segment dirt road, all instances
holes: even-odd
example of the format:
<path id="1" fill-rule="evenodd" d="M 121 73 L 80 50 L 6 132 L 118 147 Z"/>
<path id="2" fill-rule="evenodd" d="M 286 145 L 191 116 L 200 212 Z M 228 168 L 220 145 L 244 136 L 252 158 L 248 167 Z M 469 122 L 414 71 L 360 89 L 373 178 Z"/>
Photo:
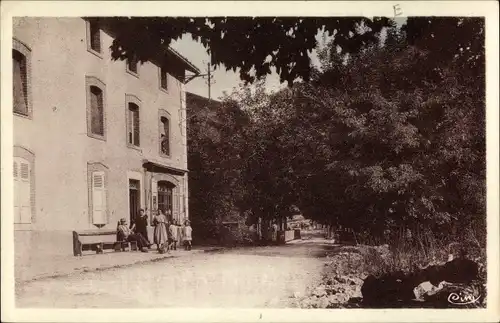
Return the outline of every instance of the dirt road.
<path id="1" fill-rule="evenodd" d="M 18 307 L 69 308 L 94 308 L 169 307 L 238 307 L 243 308 L 266 307 L 289 307 L 293 301 L 290 297 L 297 293 L 302 294 L 319 279 L 326 247 L 319 241 L 311 241 L 282 246 L 236 249 L 221 253 L 201 253 L 124 268 L 77 274 L 70 276 L 31 282 L 20 286 L 17 292 L 16 303 Z"/>

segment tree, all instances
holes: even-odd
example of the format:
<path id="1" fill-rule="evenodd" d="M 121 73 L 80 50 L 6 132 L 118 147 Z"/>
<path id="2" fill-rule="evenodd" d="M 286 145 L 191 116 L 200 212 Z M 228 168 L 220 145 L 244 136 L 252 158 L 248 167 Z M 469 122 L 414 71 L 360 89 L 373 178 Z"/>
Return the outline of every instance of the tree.
<path id="1" fill-rule="evenodd" d="M 220 117 L 228 116 L 219 132 L 231 143 L 210 141 L 197 147 L 203 152 L 214 144 L 214 158 L 207 163 L 207 170 L 218 169 L 220 176 L 213 179 L 214 183 L 224 183 L 218 188 L 222 192 L 229 181 L 234 195 L 220 194 L 240 210 L 267 219 L 279 218 L 292 205 L 297 205 L 305 216 L 324 223 L 330 223 L 352 228 L 378 240 L 393 238 L 385 235 L 406 228 L 433 234 L 441 239 L 457 228 L 467 228 L 478 233 L 476 241 L 482 245 L 485 241 L 485 103 L 483 19 L 474 18 L 438 18 L 439 23 L 430 23 L 418 18 L 408 18 L 408 26 L 401 30 L 394 28 L 389 30 L 384 44 L 371 44 L 348 56 L 337 50 L 333 42 L 329 51 L 322 53 L 323 71 L 313 71 L 310 82 L 295 82 L 293 86 L 268 96 L 260 86 L 254 94 L 247 88 L 224 101 Z M 443 39 L 457 25 L 472 31 L 447 43 Z M 423 27 L 427 28 L 422 40 L 411 36 Z M 459 44 L 469 44 L 467 52 L 460 51 Z M 246 116 L 243 123 L 235 123 L 239 114 Z"/>
<path id="2" fill-rule="evenodd" d="M 308 55 L 317 45 L 316 36 L 320 30 L 335 36 L 334 43 L 342 48 L 346 53 L 356 52 L 362 47 L 375 41 L 382 28 L 391 24 L 388 18 L 342 17 L 327 18 L 323 17 L 185 17 L 115 17 L 117 18 L 99 18 L 114 27 L 116 36 L 111 47 L 113 59 L 122 59 L 136 57 L 141 61 L 150 60 L 155 53 L 187 33 L 194 39 L 202 43 L 211 57 L 211 64 L 217 67 L 225 66 L 226 70 L 239 70 L 241 79 L 249 83 L 270 73 L 274 66 L 282 81 L 291 84 L 298 78 L 309 81 L 310 73 L 310 60 Z"/>
<path id="3" fill-rule="evenodd" d="M 393 231 L 402 227 L 421 228 L 437 234 L 476 223 L 484 234 L 485 206 L 485 142 L 484 65 L 478 57 L 483 57 L 484 47 L 476 46 L 477 51 L 466 54 L 475 61 L 464 65 L 461 55 L 449 55 L 445 58 L 424 41 L 416 45 L 408 44 L 407 29 L 404 34 L 395 30 L 385 46 L 370 46 L 347 58 L 337 59 L 338 55 L 327 57 L 329 64 L 324 72 L 318 72 L 311 82 L 294 84 L 293 89 L 286 89 L 261 101 L 260 108 L 253 108 L 255 123 L 254 136 L 248 145 L 253 153 L 249 155 L 247 181 L 252 188 L 251 200 L 256 208 L 274 212 L 274 206 L 285 207 L 289 203 L 297 203 L 306 216 L 325 222 L 336 223 L 370 233 L 372 237 L 382 238 L 387 228 Z M 442 30 L 451 30 L 458 20 L 449 18 L 429 30 L 436 37 L 444 37 Z M 476 24 L 477 38 L 481 41 L 481 19 L 471 19 L 467 24 Z M 407 22 L 412 26 L 417 24 L 410 18 Z M 253 100 L 245 99 L 243 105 Z"/>
<path id="4" fill-rule="evenodd" d="M 228 100 L 224 102 L 212 101 L 188 92 L 187 96 L 188 112 L 187 126 L 188 146 L 188 163 L 190 170 L 189 182 L 190 194 L 190 210 L 193 227 L 198 233 L 198 239 L 219 239 L 221 235 L 221 223 L 234 217 L 240 217 L 236 203 L 241 199 L 242 185 L 239 172 L 242 161 L 240 155 L 243 139 L 243 132 L 248 121 L 248 116 L 233 102 Z"/>

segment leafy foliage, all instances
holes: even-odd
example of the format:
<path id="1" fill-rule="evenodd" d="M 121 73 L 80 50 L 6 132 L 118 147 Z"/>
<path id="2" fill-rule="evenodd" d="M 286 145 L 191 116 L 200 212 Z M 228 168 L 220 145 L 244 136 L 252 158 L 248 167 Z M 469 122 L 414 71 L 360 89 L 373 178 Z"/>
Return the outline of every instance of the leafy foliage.
<path id="1" fill-rule="evenodd" d="M 223 102 L 220 118 L 229 117 L 219 131 L 225 139 L 217 144 L 217 152 L 209 169 L 223 168 L 224 179 L 218 179 L 222 184 L 233 178 L 230 201 L 241 211 L 266 219 L 284 216 L 292 204 L 297 205 L 305 216 L 322 222 L 345 226 L 367 234 L 367 238 L 389 241 L 409 228 L 421 244 L 426 242 L 426 232 L 431 232 L 439 239 L 472 236 L 476 244 L 485 246 L 485 134 L 484 20 L 477 18 L 409 18 L 406 27 L 389 29 L 384 44 L 369 44 L 348 56 L 338 53 L 336 41 L 322 52 L 323 70 L 314 72 L 310 82 L 295 83 L 293 87 L 268 96 L 259 85 L 256 92 L 244 89 Z M 237 114 L 245 115 L 245 123 L 233 123 Z M 230 106 L 236 114 L 224 112 Z"/>
<path id="2" fill-rule="evenodd" d="M 118 33 L 111 47 L 113 59 L 131 58 L 135 55 L 142 61 L 152 59 L 151 54 L 169 45 L 172 40 L 176 40 L 187 34 L 202 44 L 210 55 L 212 64 L 218 67 L 225 66 L 226 70 L 239 70 L 241 79 L 247 82 L 252 82 L 270 73 L 274 66 L 282 81 L 291 84 L 297 77 L 309 81 L 310 73 L 310 60 L 308 54 L 317 46 L 316 35 L 321 30 L 335 36 L 334 42 L 346 52 L 357 52 L 360 48 L 376 41 L 382 28 L 391 24 L 388 18 L 341 17 L 336 19 L 321 17 L 165 17 L 122 17 L 118 18 L 106 18 Z"/>

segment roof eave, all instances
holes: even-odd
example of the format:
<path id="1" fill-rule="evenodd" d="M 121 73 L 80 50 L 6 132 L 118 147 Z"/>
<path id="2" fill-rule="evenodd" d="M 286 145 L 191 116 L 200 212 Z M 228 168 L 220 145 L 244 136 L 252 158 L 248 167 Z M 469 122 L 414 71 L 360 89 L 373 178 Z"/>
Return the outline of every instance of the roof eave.
<path id="1" fill-rule="evenodd" d="M 193 64 L 183 56 L 175 50 L 173 48 L 169 47 L 168 50 L 168 52 L 172 54 L 177 58 L 181 60 L 184 65 L 185 69 L 186 70 L 191 72 L 197 75 L 202 73 L 201 72 L 194 64 Z"/>

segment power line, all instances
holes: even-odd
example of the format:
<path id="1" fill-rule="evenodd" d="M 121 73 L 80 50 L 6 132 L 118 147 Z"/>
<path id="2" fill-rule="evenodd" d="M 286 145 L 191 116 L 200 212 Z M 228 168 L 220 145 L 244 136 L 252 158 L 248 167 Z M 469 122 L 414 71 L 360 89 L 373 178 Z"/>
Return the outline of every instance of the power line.
<path id="1" fill-rule="evenodd" d="M 207 66 L 206 73 L 202 74 L 195 74 L 190 76 L 185 79 L 186 84 L 192 80 L 198 77 L 201 77 L 206 79 L 205 83 L 207 84 L 208 90 L 208 96 L 209 102 L 211 99 L 211 85 L 215 84 L 217 82 L 213 78 L 212 74 L 215 70 L 216 69 L 212 69 L 211 64 L 207 62 Z"/>

